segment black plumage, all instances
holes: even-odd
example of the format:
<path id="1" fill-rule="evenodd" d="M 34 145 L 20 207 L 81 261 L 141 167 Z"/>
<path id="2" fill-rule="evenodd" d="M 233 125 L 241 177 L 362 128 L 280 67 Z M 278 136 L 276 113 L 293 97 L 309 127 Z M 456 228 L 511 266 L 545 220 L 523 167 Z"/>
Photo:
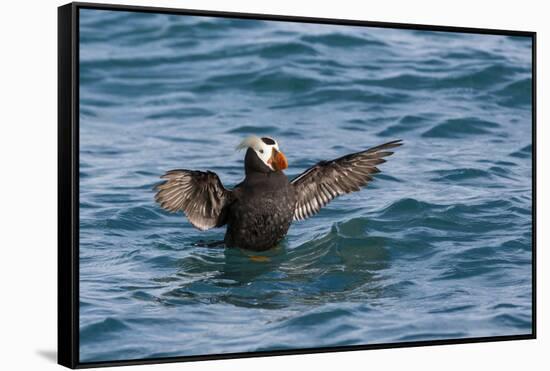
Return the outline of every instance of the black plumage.
<path id="1" fill-rule="evenodd" d="M 277 143 L 271 138 L 258 138 L 246 139 L 247 151 L 245 157 L 245 179 L 231 190 L 224 188 L 216 173 L 190 170 L 172 170 L 163 175 L 164 182 L 156 186 L 156 201 L 165 209 L 172 212 L 183 211 L 193 225 L 201 230 L 228 225 L 224 241 L 227 247 L 235 246 L 246 249 L 260 251 L 274 247 L 284 238 L 293 220 L 303 220 L 317 213 L 320 209 L 337 196 L 359 190 L 373 179 L 372 176 L 380 171 L 376 166 L 386 161 L 382 159 L 392 154 L 389 150 L 403 144 L 399 140 L 386 143 L 361 152 L 350 154 L 331 161 L 322 161 L 310 168 L 290 182 L 282 170 L 286 167 L 286 159 L 278 149 Z"/>
<path id="2" fill-rule="evenodd" d="M 347 155 L 331 161 L 321 161 L 291 181 L 296 191 L 297 199 L 294 216 L 294 220 L 303 220 L 319 212 L 321 208 L 337 196 L 356 191 L 373 180 L 372 175 L 380 172 L 377 166 L 387 161 L 382 157 L 386 157 L 394 153 L 387 150 L 403 145 L 399 139 L 359 152 Z"/>

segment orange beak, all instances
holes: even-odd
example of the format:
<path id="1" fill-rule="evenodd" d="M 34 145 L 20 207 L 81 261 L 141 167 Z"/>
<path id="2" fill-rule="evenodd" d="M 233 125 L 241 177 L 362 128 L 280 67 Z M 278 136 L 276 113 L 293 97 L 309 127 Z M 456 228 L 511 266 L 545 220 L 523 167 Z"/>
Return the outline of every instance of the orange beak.
<path id="1" fill-rule="evenodd" d="M 274 148 L 273 147 L 272 154 L 272 155 L 268 161 L 268 163 L 272 166 L 275 171 L 282 170 L 286 169 L 288 166 L 288 162 L 286 158 L 282 152 L 278 151 Z"/>

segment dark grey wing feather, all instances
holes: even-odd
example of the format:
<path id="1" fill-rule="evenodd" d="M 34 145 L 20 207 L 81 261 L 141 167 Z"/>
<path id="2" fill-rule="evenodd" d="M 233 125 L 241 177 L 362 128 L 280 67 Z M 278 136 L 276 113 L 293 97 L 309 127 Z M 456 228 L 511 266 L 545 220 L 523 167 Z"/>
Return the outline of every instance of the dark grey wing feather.
<path id="1" fill-rule="evenodd" d="M 154 197 L 161 207 L 171 212 L 183 211 L 188 218 L 192 225 L 201 230 L 205 230 L 214 227 L 218 227 L 225 224 L 225 215 L 224 208 L 230 201 L 232 192 L 224 188 L 219 178 L 215 173 L 209 171 L 205 172 L 179 169 L 169 171 L 160 178 L 166 180 L 154 188 L 158 191 Z"/>
<path id="2" fill-rule="evenodd" d="M 388 150 L 402 145 L 402 140 L 396 140 L 369 149 L 364 151 L 347 155 L 331 161 L 321 161 L 291 181 L 296 190 L 297 200 L 294 213 L 294 220 L 303 220 L 319 212 L 321 208 L 340 195 L 360 190 L 360 187 L 366 186 L 369 182 L 373 180 L 372 175 L 381 171 L 376 166 L 385 162 L 384 158 L 394 153 Z"/>

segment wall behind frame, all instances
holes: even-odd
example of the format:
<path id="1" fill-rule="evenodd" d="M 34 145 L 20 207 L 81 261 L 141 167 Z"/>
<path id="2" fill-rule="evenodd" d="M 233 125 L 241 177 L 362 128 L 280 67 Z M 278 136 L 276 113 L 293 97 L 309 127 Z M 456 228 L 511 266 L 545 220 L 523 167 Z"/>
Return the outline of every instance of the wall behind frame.
<path id="1" fill-rule="evenodd" d="M 1 279 L 3 299 L 1 340 L 5 348 L 1 362 L 4 369 L 61 369 L 55 363 L 56 342 L 57 188 L 57 8 L 63 1 L 44 0 L 32 2 L 8 2 L 4 5 L 0 24 L 2 47 L 2 111 L 3 123 L 0 127 L 0 161 L 2 172 L 0 191 L 2 196 Z M 528 0 L 519 2 L 463 0 L 459 2 L 413 1 L 358 2 L 351 0 L 332 2 L 279 0 L 260 2 L 241 0 L 135 1 L 118 1 L 125 4 L 321 17 L 358 19 L 377 21 L 432 24 L 437 25 L 529 30 L 538 32 L 538 164 L 550 161 L 550 151 L 544 143 L 550 142 L 550 130 L 543 126 L 547 111 L 541 102 L 548 101 L 545 92 L 550 83 L 549 76 L 542 67 L 550 63 L 550 28 L 544 15 L 543 2 Z M 546 321 L 543 314 L 548 311 L 548 300 L 539 289 L 548 285 L 549 277 L 543 262 L 547 259 L 544 249 L 550 242 L 550 235 L 543 229 L 550 220 L 550 197 L 541 190 L 550 187 L 550 175 L 539 165 L 538 174 L 538 318 L 538 341 L 528 341 L 460 345 L 262 358 L 132 367 L 125 369 L 180 370 L 275 370 L 293 368 L 312 368 L 327 370 L 344 367 L 349 370 L 380 369 L 458 370 L 483 368 L 504 370 L 539 369 L 550 341 L 546 335 L 550 330 L 550 322 Z M 23 195 L 32 195 L 32 201 L 24 199 Z"/>

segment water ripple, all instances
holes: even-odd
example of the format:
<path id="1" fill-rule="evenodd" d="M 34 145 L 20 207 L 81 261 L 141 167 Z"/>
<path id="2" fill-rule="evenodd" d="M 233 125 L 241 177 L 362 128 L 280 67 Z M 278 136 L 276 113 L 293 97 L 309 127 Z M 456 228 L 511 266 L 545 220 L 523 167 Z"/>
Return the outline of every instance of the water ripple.
<path id="1" fill-rule="evenodd" d="M 96 361 L 282 349 L 411 341 L 530 333 L 531 327 L 531 160 L 531 42 L 526 38 L 216 18 L 84 10 L 80 16 L 80 361 Z M 243 178 L 242 152 L 235 152 L 235 145 L 247 134 L 275 136 L 289 160 L 288 174 L 297 175 L 318 161 L 331 159 L 394 139 L 403 139 L 405 144 L 381 168 L 382 172 L 364 191 L 337 198 L 313 218 L 293 224 L 285 240 L 273 250 L 261 253 L 223 248 L 223 228 L 202 232 L 194 229 L 183 215 L 166 213 L 155 204 L 153 187 L 166 169 L 181 168 L 216 171 L 228 189 Z"/>

